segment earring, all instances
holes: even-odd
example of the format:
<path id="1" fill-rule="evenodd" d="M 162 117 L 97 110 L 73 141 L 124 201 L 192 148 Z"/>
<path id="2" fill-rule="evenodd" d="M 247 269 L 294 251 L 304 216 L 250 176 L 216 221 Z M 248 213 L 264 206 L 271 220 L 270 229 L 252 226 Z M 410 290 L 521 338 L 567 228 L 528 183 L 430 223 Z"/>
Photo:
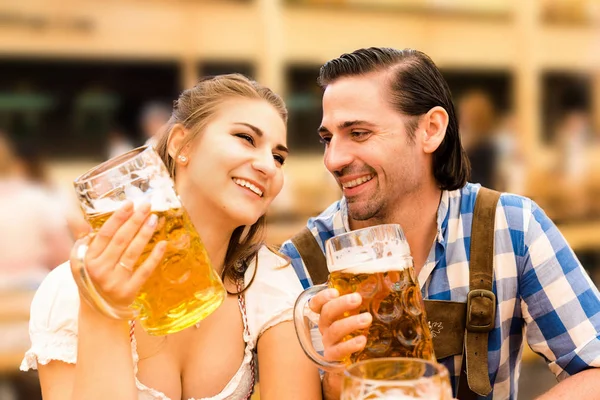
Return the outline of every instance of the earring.
<path id="1" fill-rule="evenodd" d="M 180 161 L 180 162 L 185 163 L 187 162 L 187 157 L 183 155 L 179 155 L 179 157 L 178 157 Z"/>

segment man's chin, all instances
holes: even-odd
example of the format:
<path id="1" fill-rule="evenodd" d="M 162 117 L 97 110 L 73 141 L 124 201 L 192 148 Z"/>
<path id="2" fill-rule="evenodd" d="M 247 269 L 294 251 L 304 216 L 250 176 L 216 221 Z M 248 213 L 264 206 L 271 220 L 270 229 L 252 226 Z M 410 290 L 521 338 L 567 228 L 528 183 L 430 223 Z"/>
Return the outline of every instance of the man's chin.
<path id="1" fill-rule="evenodd" d="M 376 211 L 373 207 L 369 207 L 368 204 L 356 202 L 348 202 L 348 217 L 356 221 L 363 221 L 368 220 L 372 218 L 376 215 Z"/>

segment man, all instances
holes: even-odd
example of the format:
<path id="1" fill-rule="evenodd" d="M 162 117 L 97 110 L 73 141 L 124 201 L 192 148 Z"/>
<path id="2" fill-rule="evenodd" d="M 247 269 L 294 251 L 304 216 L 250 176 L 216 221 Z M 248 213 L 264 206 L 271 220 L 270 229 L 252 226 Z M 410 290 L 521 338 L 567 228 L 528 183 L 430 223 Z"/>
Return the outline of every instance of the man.
<path id="1" fill-rule="evenodd" d="M 469 291 L 469 251 L 474 205 L 481 186 L 467 183 L 470 167 L 460 141 L 457 120 L 449 89 L 439 70 L 425 54 L 412 50 L 370 48 L 355 51 L 328 62 L 321 68 L 319 82 L 323 89 L 323 118 L 319 133 L 325 145 L 324 162 L 343 190 L 343 197 L 317 217 L 309 220 L 307 226 L 321 249 L 328 238 L 348 231 L 384 223 L 400 223 L 408 240 L 424 299 L 466 302 Z M 547 359 L 551 370 L 561 382 L 541 398 L 546 399 L 571 398 L 575 392 L 580 400 L 598 398 L 595 380 L 600 379 L 600 295 L 556 227 L 537 205 L 528 198 L 503 193 L 496 205 L 493 228 L 493 285 L 495 318 L 488 336 L 487 371 L 483 365 L 484 377 L 491 391 L 479 396 L 496 399 L 516 399 L 524 334 L 532 349 Z M 340 296 L 333 288 L 322 292 L 311 300 L 311 309 L 320 313 L 319 326 L 322 335 L 325 359 L 338 360 L 365 347 L 366 338 L 362 335 L 347 341 L 341 340 L 348 334 L 371 324 L 373 318 L 367 313 L 344 318 L 344 313 L 357 308 L 362 301 L 358 294 Z M 282 247 L 306 288 L 312 281 L 294 243 L 288 241 Z M 461 369 L 462 353 L 438 360 L 450 370 L 455 397 Z M 339 399 L 340 375 L 327 372 L 322 380 L 326 399 Z"/>

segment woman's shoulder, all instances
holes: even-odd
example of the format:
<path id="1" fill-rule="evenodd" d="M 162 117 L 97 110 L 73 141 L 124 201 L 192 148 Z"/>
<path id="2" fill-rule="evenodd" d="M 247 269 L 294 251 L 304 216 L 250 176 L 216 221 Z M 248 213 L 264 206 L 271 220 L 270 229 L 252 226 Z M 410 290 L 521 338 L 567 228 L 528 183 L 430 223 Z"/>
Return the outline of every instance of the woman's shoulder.
<path id="1" fill-rule="evenodd" d="M 301 284 L 293 268 L 287 259 L 270 248 L 264 246 L 258 251 L 257 261 L 250 266 L 246 274 L 246 282 L 251 284 L 245 293 L 247 306 L 249 327 L 252 334 L 256 339 L 269 328 L 278 324 L 292 319 L 292 310 L 296 299 L 303 289 Z"/>
<path id="2" fill-rule="evenodd" d="M 71 272 L 70 264 L 67 262 L 52 270 L 46 277 L 36 292 L 31 305 L 29 328 L 31 347 L 26 353 L 21 365 L 21 370 L 36 369 L 39 364 L 46 364 L 53 360 L 58 360 L 68 363 L 75 363 L 77 350 L 77 334 L 79 303 L 79 293 Z"/>
<path id="3" fill-rule="evenodd" d="M 73 278 L 69 262 L 66 262 L 52 270 L 46 277 L 38 288 L 32 301 L 30 315 L 30 330 L 44 329 L 57 330 L 63 328 L 72 329 L 76 329 L 76 325 L 79 308 L 79 295 L 77 286 Z"/>

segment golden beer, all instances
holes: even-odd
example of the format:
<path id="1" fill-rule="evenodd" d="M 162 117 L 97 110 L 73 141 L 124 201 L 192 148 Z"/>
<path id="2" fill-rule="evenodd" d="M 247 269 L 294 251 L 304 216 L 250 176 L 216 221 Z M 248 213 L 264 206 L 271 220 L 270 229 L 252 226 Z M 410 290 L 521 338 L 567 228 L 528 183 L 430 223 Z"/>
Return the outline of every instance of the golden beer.
<path id="1" fill-rule="evenodd" d="M 160 157 L 151 146 L 144 146 L 130 151 L 98 165 L 75 180 L 74 185 L 84 216 L 96 233 L 116 209 L 120 209 L 125 201 L 131 201 L 137 206 L 146 203 L 151 204 L 151 212 L 158 217 L 155 232 L 134 269 L 144 262 L 158 242 L 165 241 L 167 245 L 163 259 L 140 290 L 134 302 L 130 307 L 116 306 L 108 302 L 96 288 L 86 269 L 85 258 L 88 246 L 87 242 L 80 243 L 75 250 L 73 277 L 84 299 L 104 315 L 118 319 L 128 319 L 139 318 L 142 326 L 149 334 L 163 335 L 180 331 L 202 320 L 221 305 L 226 295 L 226 291 L 219 277 L 214 270 L 204 246 L 174 188 L 174 183 Z"/>
<path id="2" fill-rule="evenodd" d="M 368 312 L 374 317 L 371 326 L 348 336 L 346 340 L 350 339 L 358 335 L 366 335 L 367 343 L 363 350 L 353 354 L 343 362 L 350 363 L 372 358 L 391 357 L 412 357 L 435 361 L 432 338 L 426 318 L 421 294 L 415 278 L 412 267 L 401 269 L 396 271 L 368 272 L 371 267 L 361 268 L 356 266 L 331 273 L 328 282 L 329 287 L 337 289 L 341 295 L 357 292 L 362 296 L 362 304 L 353 314 Z"/>
<path id="3" fill-rule="evenodd" d="M 163 259 L 140 290 L 133 307 L 140 309 L 139 318 L 146 331 L 154 335 L 162 335 L 179 331 L 206 317 L 221 304 L 225 296 L 220 279 L 213 270 L 205 249 L 185 210 L 180 208 L 163 211 L 151 211 L 158 216 L 157 227 L 138 262 L 133 268 L 137 269 L 147 258 L 156 244 L 163 240 L 168 243 Z M 98 230 L 113 213 L 105 213 L 94 215 L 88 215 L 87 219 L 94 231 Z"/>

